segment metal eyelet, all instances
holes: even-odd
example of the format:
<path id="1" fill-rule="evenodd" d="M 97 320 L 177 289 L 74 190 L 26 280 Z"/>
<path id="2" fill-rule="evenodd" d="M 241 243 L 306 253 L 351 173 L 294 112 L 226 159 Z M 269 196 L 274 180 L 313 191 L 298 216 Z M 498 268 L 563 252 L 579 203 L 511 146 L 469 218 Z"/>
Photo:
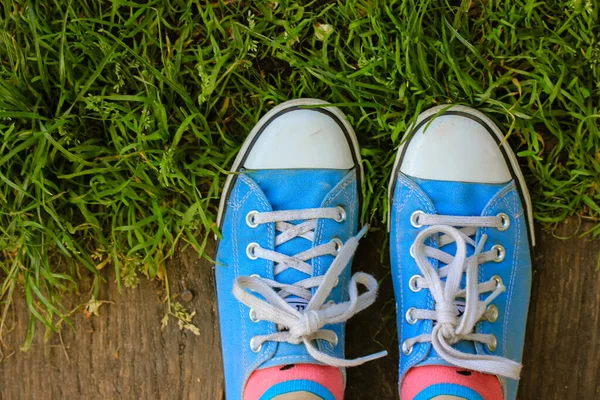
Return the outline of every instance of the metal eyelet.
<path id="1" fill-rule="evenodd" d="M 502 222 L 501 226 L 496 228 L 500 231 L 504 231 L 507 230 L 510 226 L 510 217 L 505 213 L 500 213 L 496 215 L 501 218 Z"/>
<path id="2" fill-rule="evenodd" d="M 409 348 L 406 343 L 406 342 L 407 341 L 403 342 L 401 348 L 402 346 L 402 351 L 405 356 L 407 356 L 411 354 L 413 350 L 414 347 L 412 346 Z"/>
<path id="3" fill-rule="evenodd" d="M 261 344 L 257 346 L 255 342 L 255 338 L 252 338 L 249 343 L 251 351 L 255 353 L 256 353 L 260 352 L 262 348 L 262 344 Z"/>
<path id="4" fill-rule="evenodd" d="M 256 257 L 255 251 L 257 248 L 261 248 L 260 247 L 259 243 L 253 242 L 249 244 L 246 249 L 246 253 L 249 259 L 254 260 L 255 260 L 259 257 L 257 255 Z"/>
<path id="5" fill-rule="evenodd" d="M 424 226 L 423 225 L 418 223 L 420 215 L 424 214 L 424 212 L 420 210 L 417 210 L 411 214 L 410 221 L 411 225 L 416 228 L 420 228 Z"/>
<path id="6" fill-rule="evenodd" d="M 413 319 L 412 312 L 416 310 L 414 307 L 412 307 L 408 309 L 405 315 L 406 322 L 412 325 L 414 325 L 418 320 L 414 318 Z"/>
<path id="7" fill-rule="evenodd" d="M 332 244 L 333 242 L 335 246 L 335 250 L 336 254 L 340 251 L 343 246 L 344 243 L 338 238 L 333 238 L 331 241 Z"/>
<path id="8" fill-rule="evenodd" d="M 252 322 L 256 323 L 260 321 L 260 319 L 258 319 L 254 310 L 252 309 L 250 309 L 249 313 L 249 317 Z"/>
<path id="9" fill-rule="evenodd" d="M 503 281 L 501 277 L 497 275 L 495 275 L 490 279 L 496 282 L 496 288 L 497 288 L 502 285 L 503 285 Z"/>
<path id="10" fill-rule="evenodd" d="M 493 246 L 491 250 L 496 252 L 496 255 L 494 259 L 495 262 L 501 262 L 505 259 L 506 253 L 506 252 L 505 248 L 501 245 L 499 244 L 497 244 Z"/>
<path id="11" fill-rule="evenodd" d="M 414 244 L 410 246 L 409 250 L 409 254 L 413 259 L 417 257 L 415 257 L 414 248 Z"/>
<path id="12" fill-rule="evenodd" d="M 497 349 L 497 340 L 496 336 L 492 334 L 492 343 L 488 344 L 486 344 L 488 351 L 493 352 Z"/>
<path id="13" fill-rule="evenodd" d="M 330 306 L 334 305 L 336 304 L 334 300 L 328 300 L 326 304 Z"/>
<path id="14" fill-rule="evenodd" d="M 260 278 L 260 275 L 256 274 L 252 274 L 249 276 L 256 278 Z"/>
<path id="15" fill-rule="evenodd" d="M 246 216 L 246 222 L 249 227 L 254 228 L 258 227 L 260 225 L 259 224 L 255 222 L 254 218 L 258 213 L 258 211 L 254 210 L 249 212 L 248 213 Z"/>
<path id="16" fill-rule="evenodd" d="M 499 316 L 499 311 L 496 305 L 492 304 L 486 308 L 487 321 L 492 323 L 497 321 Z"/>
<path id="17" fill-rule="evenodd" d="M 338 210 L 339 216 L 333 219 L 337 222 L 341 222 L 345 221 L 347 216 L 346 212 L 344 208 L 340 206 L 338 206 L 337 205 L 336 210 Z"/>
<path id="18" fill-rule="evenodd" d="M 422 290 L 422 288 L 417 286 L 417 280 L 422 278 L 421 277 L 420 275 L 414 275 L 410 278 L 409 283 L 409 287 L 412 292 L 418 292 Z"/>

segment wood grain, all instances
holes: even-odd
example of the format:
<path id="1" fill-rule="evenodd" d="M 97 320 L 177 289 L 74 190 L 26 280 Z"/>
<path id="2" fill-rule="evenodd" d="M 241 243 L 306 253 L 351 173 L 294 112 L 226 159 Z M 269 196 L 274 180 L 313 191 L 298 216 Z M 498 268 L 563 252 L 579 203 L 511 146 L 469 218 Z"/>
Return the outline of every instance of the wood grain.
<path id="1" fill-rule="evenodd" d="M 159 283 L 142 280 L 138 288 L 118 293 L 115 283 L 108 284 L 99 298 L 112 300 L 114 304 L 102 305 L 99 317 L 86 318 L 81 312 L 75 319 L 77 330 L 62 329 L 63 348 L 57 335 L 52 336 L 48 344 L 43 345 L 43 330 L 28 353 L 19 352 L 19 346 L 24 342 L 27 322 L 24 302 L 16 301 L 14 327 L 4 338 L 8 347 L 3 349 L 5 358 L 0 366 L 0 399 L 54 399 L 223 399 L 223 382 L 212 274 L 212 267 L 208 261 L 198 261 L 192 252 L 186 251 L 169 262 L 171 290 L 176 294 L 189 289 L 193 294 L 193 299 L 184 305 L 197 312 L 194 321 L 201 331 L 201 336 L 196 336 L 188 331 L 180 331 L 173 319 L 165 330 L 160 329 L 166 306 L 161 301 L 165 294 Z"/>
<path id="2" fill-rule="evenodd" d="M 142 281 L 138 288 L 119 293 L 110 274 L 99 298 L 115 302 L 101 307 L 100 316 L 88 318 L 79 313 L 75 318 L 77 330 L 63 329 L 61 338 L 53 334 L 45 345 L 40 334 L 27 354 L 18 350 L 24 340 L 28 323 L 25 302 L 17 300 L 11 314 L 10 331 L 4 333 L 4 359 L 0 364 L 0 399 L 223 399 L 223 382 L 211 263 L 196 258 L 191 251 L 185 251 L 170 261 L 168 267 L 172 293 L 192 292 L 194 298 L 183 304 L 197 312 L 194 321 L 201 331 L 200 337 L 181 330 L 173 322 L 163 331 L 159 325 L 166 308 L 161 301 L 164 293 L 159 283 Z M 600 243 L 586 238 L 559 240 L 548 233 L 538 232 L 538 244 L 534 258 L 534 278 L 524 362 L 525 366 L 518 399 L 600 399 L 600 274 L 596 269 Z M 368 354 L 386 348 L 390 353 L 389 357 L 348 370 L 347 399 L 397 399 L 397 370 L 398 354 L 389 261 L 384 232 L 373 232 L 360 246 L 354 269 L 373 273 L 382 282 L 377 304 L 348 322 L 347 355 L 353 357 Z"/>

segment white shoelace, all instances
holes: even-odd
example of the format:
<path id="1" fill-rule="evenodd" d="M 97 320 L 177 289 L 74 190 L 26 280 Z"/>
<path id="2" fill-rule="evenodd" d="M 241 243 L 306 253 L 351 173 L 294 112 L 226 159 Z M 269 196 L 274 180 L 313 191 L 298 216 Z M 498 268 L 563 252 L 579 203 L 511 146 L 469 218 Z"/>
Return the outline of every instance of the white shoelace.
<path id="1" fill-rule="evenodd" d="M 416 291 L 426 288 L 431 292 L 435 302 L 435 310 L 423 310 L 412 308 L 407 311 L 406 318 L 409 323 L 414 323 L 418 320 L 431 320 L 436 321 L 431 334 L 424 334 L 406 340 L 402 345 L 402 351 L 408 356 L 416 343 L 431 342 L 436 352 L 450 364 L 463 368 L 490 374 L 494 374 L 514 379 L 519 379 L 521 368 L 520 364 L 512 360 L 497 356 L 462 353 L 451 346 L 462 340 L 484 343 L 493 351 L 498 344 L 494 335 L 474 333 L 475 326 L 479 321 L 496 319 L 498 310 L 493 306 L 488 308 L 491 302 L 506 289 L 499 276 L 483 283 L 478 283 L 479 264 L 491 261 L 500 261 L 504 258 L 505 250 L 501 245 L 496 245 L 490 251 L 481 252 L 488 237 L 484 233 L 478 243 L 470 237 L 475 235 L 478 227 L 490 227 L 505 230 L 510 222 L 509 217 L 505 214 L 489 217 L 462 217 L 426 214 L 422 212 L 415 212 L 411 218 L 411 223 L 415 226 L 430 226 L 419 233 L 410 251 L 423 275 L 413 277 L 410 282 L 411 290 Z M 455 303 L 456 299 L 464 299 L 465 307 L 463 316 L 457 316 Z M 451 255 L 439 249 L 452 242 L 456 242 L 456 254 Z M 425 245 L 425 239 L 441 234 L 438 239 L 438 249 Z M 427 258 L 438 260 L 447 265 L 436 270 Z M 467 258 L 467 243 L 475 249 L 474 254 Z M 466 274 L 466 289 L 460 289 L 462 274 Z M 484 301 L 480 300 L 480 294 L 492 292 Z"/>
<path id="2" fill-rule="evenodd" d="M 378 284 L 372 276 L 364 273 L 355 273 L 348 284 L 349 301 L 337 304 L 331 302 L 325 303 L 332 290 L 337 284 L 339 276 L 348 265 L 358 245 L 359 240 L 367 231 L 366 225 L 356 236 L 351 238 L 343 245 L 339 238 L 292 256 L 261 248 L 257 243 L 251 243 L 247 248 L 247 255 L 252 259 L 260 258 L 274 262 L 274 277 L 289 268 L 293 268 L 312 277 L 313 267 L 306 261 L 322 255 L 332 255 L 336 257 L 324 275 L 305 279 L 292 284 L 285 284 L 272 280 L 255 276 L 237 277 L 234 283 L 233 294 L 238 300 L 250 308 L 251 317 L 254 321 L 263 320 L 277 324 L 278 332 L 266 335 L 254 336 L 250 342 L 251 351 L 259 352 L 264 342 L 285 342 L 293 344 L 304 344 L 309 354 L 316 360 L 327 365 L 339 367 L 349 367 L 358 365 L 387 355 L 386 351 L 350 360 L 333 357 L 319 350 L 313 343 L 315 339 L 322 339 L 335 346 L 338 340 L 334 331 L 322 329 L 325 325 L 344 322 L 357 313 L 371 305 L 375 301 Z M 317 219 L 333 219 L 341 223 L 346 217 L 344 209 L 340 207 L 264 212 L 250 212 L 245 222 L 251 227 L 274 222 L 278 234 L 275 241 L 276 247 L 295 238 L 300 237 L 313 242 Z M 299 311 L 284 300 L 289 296 L 295 296 L 307 300 L 308 304 L 303 311 Z M 358 291 L 359 284 L 364 286 L 367 290 L 359 296 Z M 295 225 L 286 221 L 305 221 Z M 318 288 L 313 296 L 311 289 Z M 265 299 L 260 298 L 250 292 L 256 293 Z"/>

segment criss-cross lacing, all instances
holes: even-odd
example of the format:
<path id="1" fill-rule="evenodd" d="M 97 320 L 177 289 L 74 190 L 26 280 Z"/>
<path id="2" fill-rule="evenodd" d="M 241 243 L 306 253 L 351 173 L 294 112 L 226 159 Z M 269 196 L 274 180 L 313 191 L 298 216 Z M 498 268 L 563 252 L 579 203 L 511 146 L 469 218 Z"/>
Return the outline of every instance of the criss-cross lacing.
<path id="1" fill-rule="evenodd" d="M 429 290 L 435 302 L 435 310 L 426 310 L 410 308 L 405 316 L 408 323 L 414 324 L 419 320 L 432 320 L 436 322 L 430 335 L 424 334 L 405 340 L 402 345 L 402 352 L 408 356 L 416 343 L 431 342 L 436 352 L 449 363 L 456 366 L 485 373 L 494 374 L 518 380 L 522 365 L 512 360 L 494 355 L 468 354 L 454 349 L 452 345 L 463 340 L 485 343 L 492 352 L 498 344 L 494 335 L 474 332 L 475 325 L 482 320 L 494 321 L 498 316 L 497 308 L 489 304 L 506 289 L 500 278 L 495 276 L 490 281 L 478 283 L 479 264 L 504 259 L 505 251 L 501 245 L 494 245 L 490 251 L 482 252 L 488 235 L 482 235 L 478 243 L 470 237 L 476 235 L 478 227 L 489 227 L 505 230 L 511 222 L 506 214 L 488 217 L 460 217 L 428 214 L 418 211 L 411 216 L 411 224 L 416 227 L 430 226 L 419 233 L 409 252 L 415 260 L 423 276 L 414 276 L 409 283 L 411 291 Z M 452 242 L 456 243 L 456 253 L 452 255 L 440 250 L 444 246 Z M 456 314 L 456 299 L 464 299 L 464 313 L 460 316 Z M 437 269 L 429 262 L 428 258 L 438 260 L 447 265 Z M 437 247 L 425 245 L 427 238 L 437 239 Z M 465 290 L 460 288 L 463 273 L 467 274 Z M 473 255 L 467 258 L 467 244 L 475 249 Z M 484 300 L 480 300 L 480 294 L 491 292 Z"/>
<path id="2" fill-rule="evenodd" d="M 309 354 L 316 360 L 327 365 L 339 367 L 352 367 L 385 356 L 387 351 L 351 360 L 333 357 L 318 349 L 313 342 L 319 338 L 336 346 L 338 339 L 334 331 L 322 329 L 325 325 L 344 322 L 357 313 L 369 306 L 375 301 L 377 289 L 377 281 L 370 275 L 358 272 L 353 275 L 348 285 L 349 301 L 340 303 L 326 302 L 333 288 L 337 285 L 339 276 L 348 265 L 357 247 L 360 239 L 367 231 L 366 225 L 355 237 L 351 237 L 345 244 L 335 237 L 331 242 L 313 247 L 301 253 L 291 256 L 262 248 L 256 243 L 250 243 L 247 248 L 248 258 L 274 261 L 274 277 L 291 267 L 311 277 L 291 284 L 286 284 L 256 276 L 237 277 L 234 283 L 233 293 L 236 298 L 251 309 L 251 317 L 254 321 L 263 320 L 277 324 L 278 332 L 266 335 L 254 336 L 250 342 L 251 351 L 259 352 L 264 342 L 285 342 L 293 344 L 304 344 Z M 280 232 L 275 238 L 275 248 L 295 238 L 301 237 L 313 243 L 317 219 L 332 219 L 341 223 L 347 216 L 342 207 L 329 207 L 299 210 L 264 212 L 249 212 L 245 222 L 251 227 L 274 222 L 276 230 Z M 312 276 L 314 267 L 306 261 L 325 255 L 336 256 L 327 272 L 321 276 Z M 302 312 L 285 301 L 287 296 L 294 296 L 307 300 L 308 304 Z M 367 289 L 363 294 L 358 293 L 359 283 Z M 290 221 L 304 221 L 297 224 L 290 223 Z M 312 288 L 317 288 L 316 293 L 312 294 Z"/>

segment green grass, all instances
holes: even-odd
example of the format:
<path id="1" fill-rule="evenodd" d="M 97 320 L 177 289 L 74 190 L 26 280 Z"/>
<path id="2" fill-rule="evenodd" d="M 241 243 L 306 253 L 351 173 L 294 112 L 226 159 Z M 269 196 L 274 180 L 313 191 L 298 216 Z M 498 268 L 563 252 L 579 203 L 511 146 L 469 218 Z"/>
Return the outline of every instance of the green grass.
<path id="1" fill-rule="evenodd" d="M 5 316 L 14 296 L 24 296 L 32 316 L 26 349 L 40 320 L 50 331 L 65 322 L 72 311 L 62 304 L 63 296 L 77 292 L 80 278 L 92 275 L 95 287 L 86 297 L 95 298 L 109 268 L 114 269 L 119 286 L 134 286 L 140 277 L 166 279 L 165 261 L 181 245 L 192 245 L 201 255 L 215 230 L 216 205 L 228 166 L 253 124 L 271 107 L 290 98 L 319 97 L 341 106 L 358 133 L 367 174 L 365 216 L 372 224 L 383 226 L 386 208 L 386 188 L 395 152 L 407 128 L 419 112 L 435 104 L 460 103 L 477 107 L 499 123 L 519 157 L 533 194 L 536 220 L 551 228 L 572 214 L 591 221 L 587 232 L 600 236 L 600 44 L 599 1 L 574 0 L 564 1 L 497 0 L 483 1 L 371 0 L 280 2 L 169 0 L 59 0 L 39 1 L 5 0 L 0 8 L 0 275 L 1 316 Z"/>

